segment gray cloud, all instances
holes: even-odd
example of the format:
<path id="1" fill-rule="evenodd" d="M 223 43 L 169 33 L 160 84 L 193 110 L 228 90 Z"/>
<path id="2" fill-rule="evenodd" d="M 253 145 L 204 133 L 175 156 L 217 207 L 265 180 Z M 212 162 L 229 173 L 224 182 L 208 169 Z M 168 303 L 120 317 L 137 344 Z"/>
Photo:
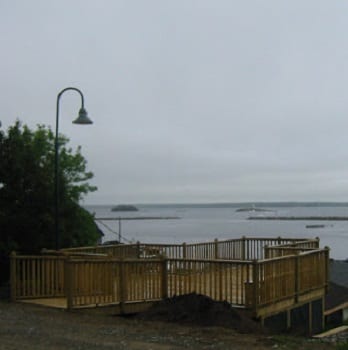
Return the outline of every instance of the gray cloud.
<path id="1" fill-rule="evenodd" d="M 79 105 L 79 97 L 67 92 L 61 100 L 60 131 L 70 137 L 72 145 L 81 145 L 100 190 L 85 199 L 90 203 L 143 202 L 274 200 L 344 200 L 348 198 L 347 168 L 348 88 L 348 44 L 346 39 L 348 3 L 340 1 L 231 1 L 227 0 L 141 1 L 82 0 L 53 2 L 14 0 L 0 4 L 1 55 L 0 78 L 2 98 L 0 119 L 5 129 L 18 118 L 33 127 L 38 123 L 54 126 L 56 95 L 66 86 L 77 86 L 85 93 L 86 106 L 95 124 L 84 128 L 71 125 Z"/>

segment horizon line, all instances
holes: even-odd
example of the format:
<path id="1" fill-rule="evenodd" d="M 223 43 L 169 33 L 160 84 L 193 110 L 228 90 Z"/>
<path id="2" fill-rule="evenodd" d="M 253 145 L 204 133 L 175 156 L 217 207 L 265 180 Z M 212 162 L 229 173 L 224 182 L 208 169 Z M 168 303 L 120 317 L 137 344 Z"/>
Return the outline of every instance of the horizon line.
<path id="1" fill-rule="evenodd" d="M 257 201 L 216 201 L 208 202 L 210 201 L 202 202 L 155 202 L 157 201 L 151 202 L 121 202 L 116 204 L 114 203 L 83 203 L 80 205 L 95 206 L 101 205 L 105 206 L 123 205 L 125 204 L 130 205 L 130 204 L 135 205 L 229 205 L 252 204 L 340 204 L 340 205 L 344 204 L 348 205 L 348 201 L 321 200 L 317 201 L 313 200 L 269 200 L 261 200 Z"/>

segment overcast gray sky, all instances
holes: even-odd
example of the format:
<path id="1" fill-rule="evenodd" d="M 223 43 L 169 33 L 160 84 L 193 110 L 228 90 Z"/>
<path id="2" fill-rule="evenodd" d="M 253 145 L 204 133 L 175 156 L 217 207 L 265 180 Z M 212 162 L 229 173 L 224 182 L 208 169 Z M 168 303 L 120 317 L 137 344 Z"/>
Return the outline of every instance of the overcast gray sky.
<path id="1" fill-rule="evenodd" d="M 71 139 L 71 146 L 81 145 L 90 169 L 95 175 L 93 182 L 100 189 L 86 198 L 85 203 L 212 202 L 311 200 L 348 201 L 348 2 L 343 0 L 122 0 L 0 0 L 0 78 L 1 94 L 0 119 L 5 129 L 18 119 L 32 127 L 42 123 L 55 128 L 56 97 L 59 91 L 68 86 L 80 88 L 84 93 L 86 107 L 94 124 L 90 126 L 71 125 L 80 105 L 79 95 L 73 92 L 66 92 L 61 99 L 60 131 Z"/>

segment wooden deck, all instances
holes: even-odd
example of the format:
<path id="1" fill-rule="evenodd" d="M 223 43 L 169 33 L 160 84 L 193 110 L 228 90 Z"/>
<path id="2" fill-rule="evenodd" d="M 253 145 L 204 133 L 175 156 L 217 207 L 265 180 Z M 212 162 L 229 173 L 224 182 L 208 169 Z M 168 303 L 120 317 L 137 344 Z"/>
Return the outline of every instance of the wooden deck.
<path id="1" fill-rule="evenodd" d="M 29 302 L 47 306 L 71 309 L 76 308 L 109 305 L 118 305 L 121 311 L 127 307 L 149 303 L 168 297 L 194 292 L 208 296 L 215 300 L 226 301 L 235 306 L 247 308 L 253 311 L 255 315 L 261 317 L 325 295 L 328 281 L 328 248 L 320 249 L 318 240 L 295 240 L 262 238 L 252 239 L 243 239 L 187 245 L 140 245 L 127 245 L 92 247 L 65 250 L 58 252 L 47 252 L 41 256 L 20 256 L 13 254 L 11 258 L 11 290 L 12 300 Z"/>

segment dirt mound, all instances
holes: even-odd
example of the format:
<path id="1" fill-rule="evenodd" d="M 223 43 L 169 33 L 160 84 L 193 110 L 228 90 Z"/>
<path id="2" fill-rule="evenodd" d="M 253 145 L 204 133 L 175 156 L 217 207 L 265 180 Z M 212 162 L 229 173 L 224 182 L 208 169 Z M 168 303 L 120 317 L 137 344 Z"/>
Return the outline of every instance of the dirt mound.
<path id="1" fill-rule="evenodd" d="M 243 333 L 256 332 L 258 333 L 263 332 L 259 324 L 239 310 L 232 308 L 228 302 L 219 302 L 201 294 L 191 293 L 188 294 L 165 299 L 155 304 L 148 310 L 138 315 L 139 319 L 160 321 L 175 322 L 201 326 L 220 326 L 234 329 Z"/>

